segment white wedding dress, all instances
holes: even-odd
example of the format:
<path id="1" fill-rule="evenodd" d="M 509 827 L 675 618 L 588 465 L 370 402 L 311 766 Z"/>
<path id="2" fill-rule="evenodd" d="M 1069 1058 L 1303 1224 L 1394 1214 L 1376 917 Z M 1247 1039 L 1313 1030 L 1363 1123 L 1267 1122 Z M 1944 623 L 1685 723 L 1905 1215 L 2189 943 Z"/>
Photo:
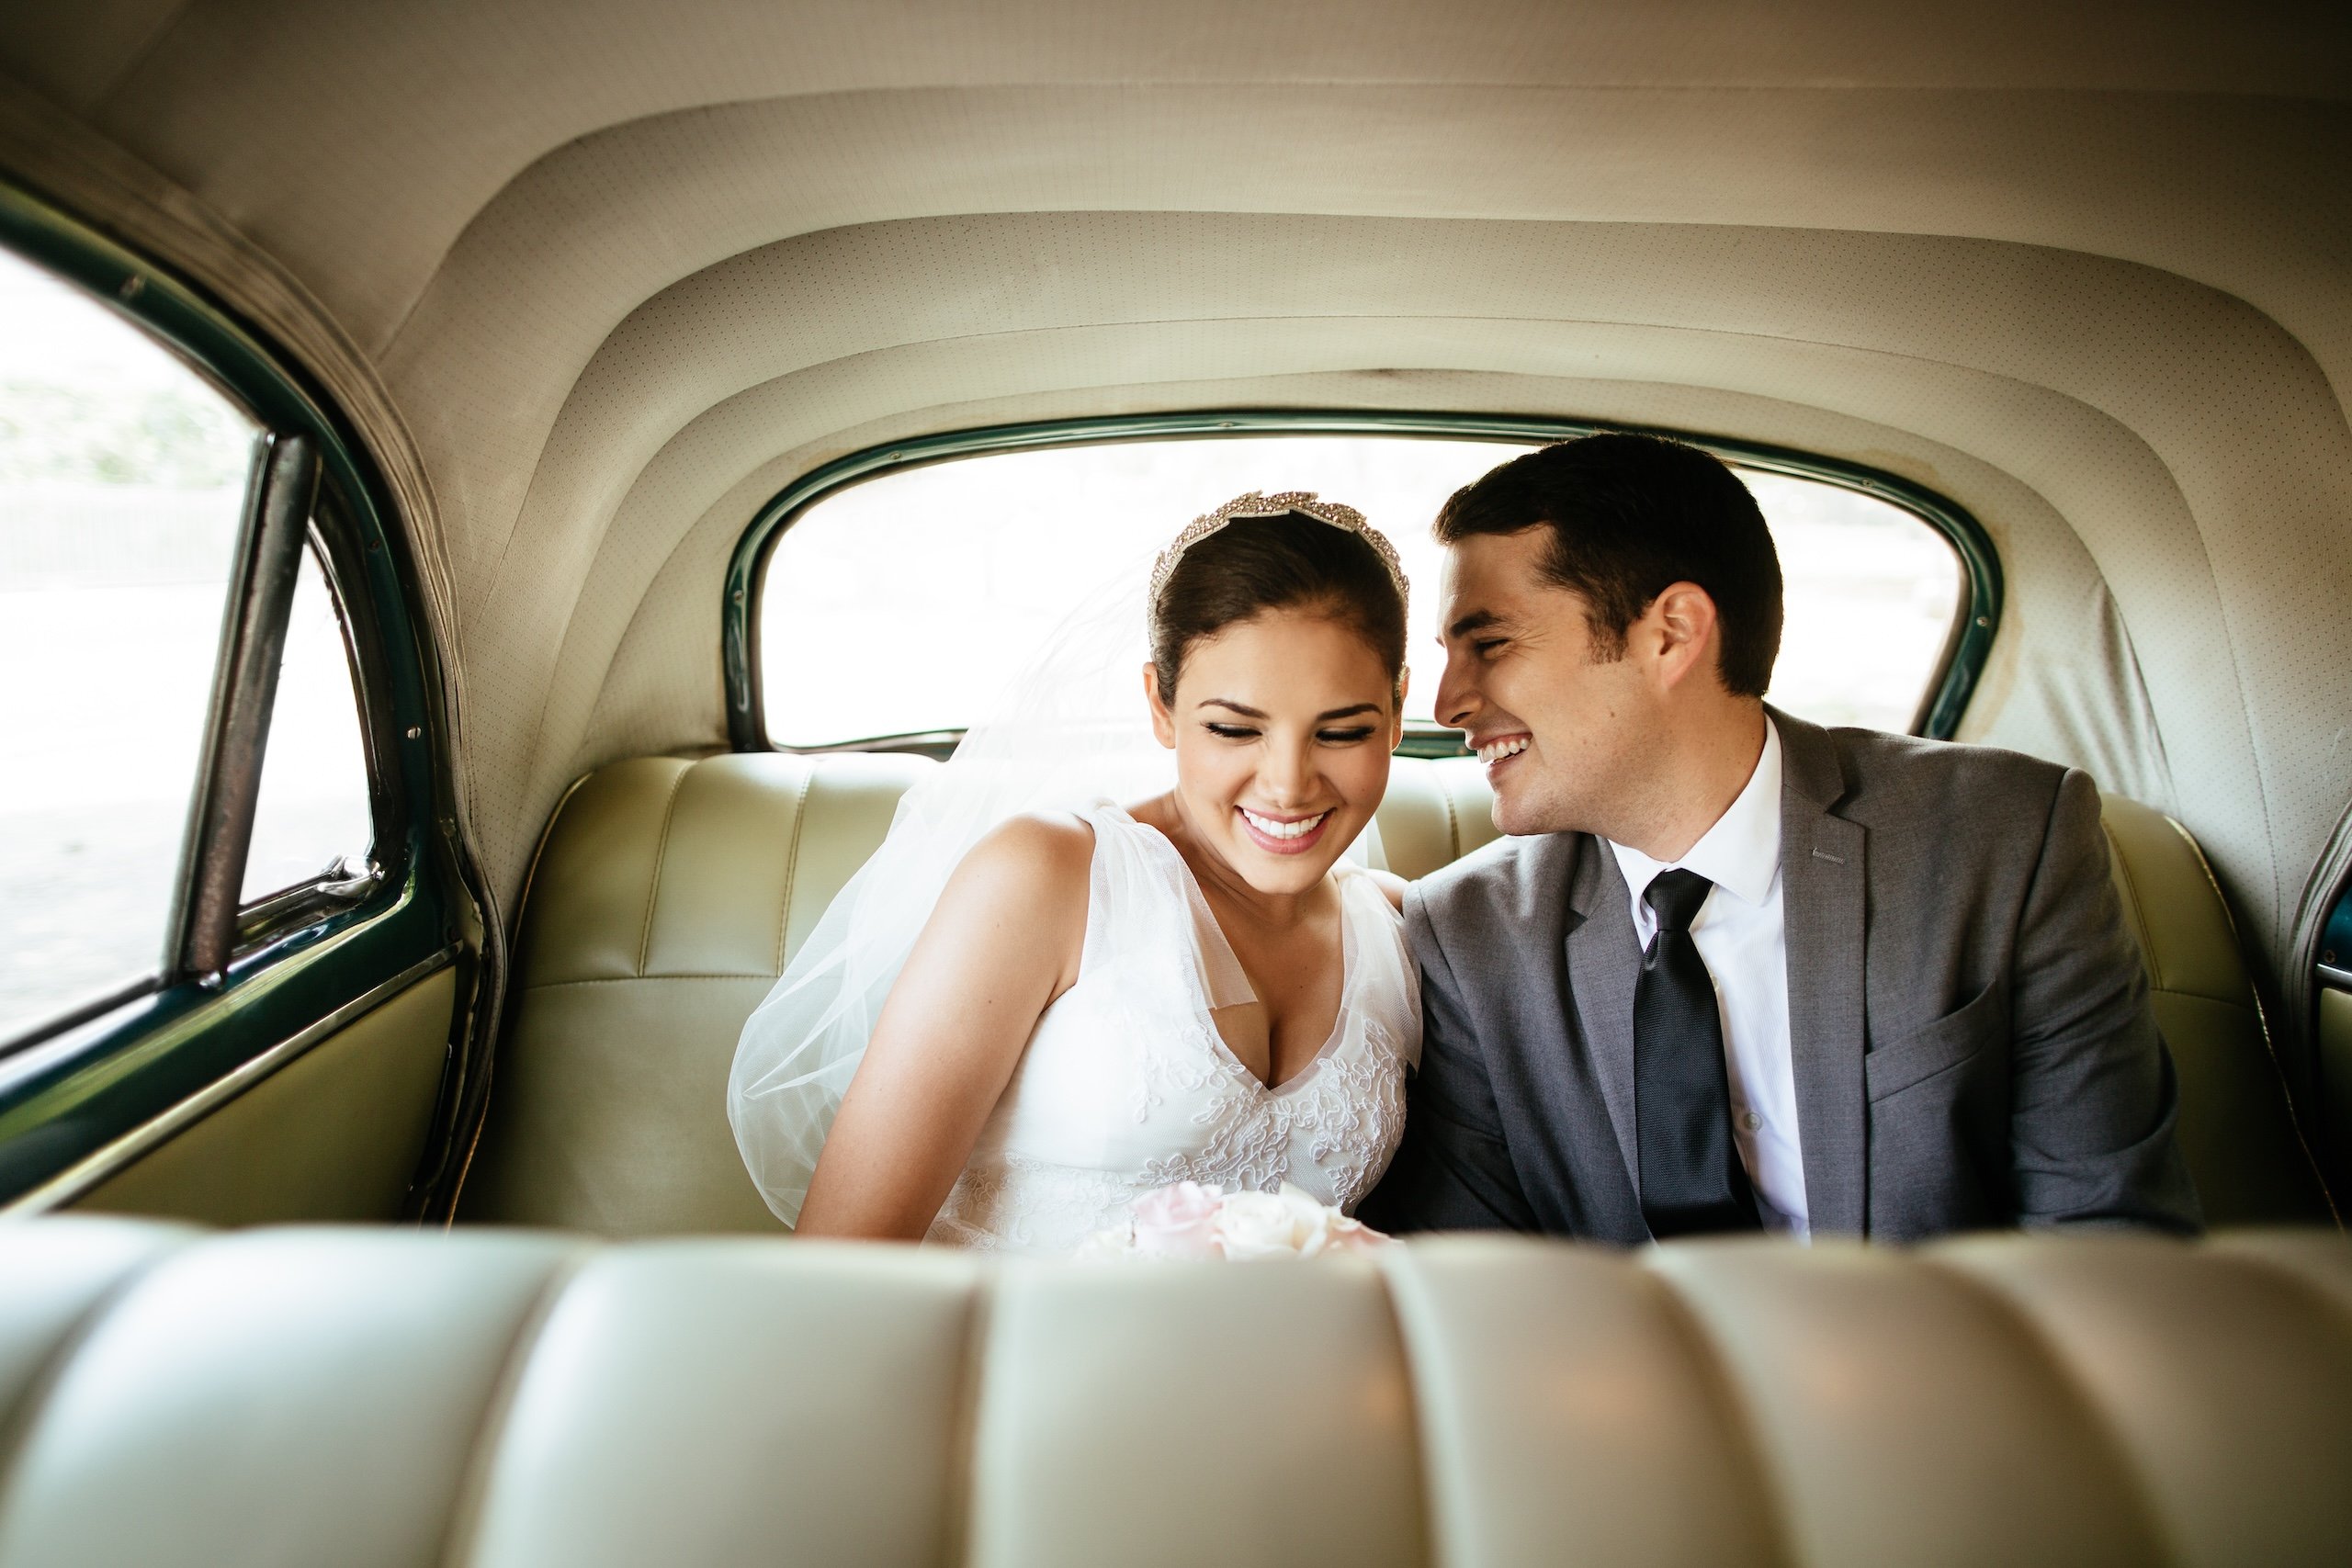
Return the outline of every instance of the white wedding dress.
<path id="1" fill-rule="evenodd" d="M 1131 1199 L 1175 1180 L 1269 1191 L 1286 1180 L 1346 1210 L 1384 1174 L 1403 1129 L 1403 1076 L 1420 1047 L 1418 976 L 1404 945 L 1401 920 L 1372 878 L 1348 859 L 1335 867 L 1342 899 L 1342 1002 L 1333 1032 L 1316 1059 L 1289 1080 L 1270 1089 L 1238 1062 L 1216 1031 L 1212 1010 L 1254 1001 L 1248 981 L 1175 846 L 1110 802 L 1149 798 L 1176 785 L 1173 754 L 1155 739 L 1135 684 L 1146 659 L 1148 561 L 1135 561 L 1078 604 L 948 761 L 906 792 L 884 842 L 831 903 L 744 1029 L 729 1080 L 727 1112 L 750 1176 L 780 1222 L 796 1225 L 825 1139 L 898 977 L 956 865 L 990 829 L 1023 811 L 1074 810 L 1094 831 L 1088 924 L 1078 981 L 1044 1013 L 929 1237 L 935 1243 L 1061 1255 L 1125 1221 Z M 1377 829 L 1368 824 L 1360 849 L 1377 864 Z"/>
<path id="2" fill-rule="evenodd" d="M 975 1248 L 1068 1256 L 1096 1232 L 1123 1225 L 1132 1198 L 1183 1179 L 1268 1192 L 1288 1180 L 1319 1200 L 1351 1211 L 1384 1173 L 1404 1128 L 1403 1077 L 1421 1038 L 1417 973 L 1404 943 L 1400 919 L 1373 878 L 1345 860 L 1335 869 L 1342 904 L 1342 997 L 1337 1021 L 1318 1055 L 1283 1084 L 1269 1089 L 1229 1051 L 1211 1011 L 1257 999 L 1188 867 L 1167 837 L 1106 801 L 1080 813 L 1094 831 L 1088 922 L 1078 980 L 1042 1016 L 965 1169 L 929 1234 L 933 1242 Z"/>

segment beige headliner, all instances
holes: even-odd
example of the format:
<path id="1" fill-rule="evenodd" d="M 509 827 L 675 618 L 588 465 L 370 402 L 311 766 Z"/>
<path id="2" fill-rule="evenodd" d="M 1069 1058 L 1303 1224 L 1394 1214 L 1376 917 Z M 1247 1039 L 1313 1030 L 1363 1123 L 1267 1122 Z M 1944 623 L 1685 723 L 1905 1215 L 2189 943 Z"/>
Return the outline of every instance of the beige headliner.
<path id="1" fill-rule="evenodd" d="M 998 420 L 1220 405 L 1359 406 L 1593 415 L 1774 441 L 1876 464 L 1950 493 L 2001 544 L 2013 596 L 1966 732 L 2078 763 L 2193 825 L 2276 965 L 2293 947 L 2309 875 L 2346 807 L 2352 714 L 2352 431 L 2351 11 L 2322 6 L 1779 4 L 965 5 L 519 1 L 493 6 L 90 0 L 1 11 L 0 163 L 190 270 L 279 334 L 345 400 L 408 504 L 459 683 L 469 817 L 503 897 L 564 784 L 614 756 L 720 743 L 718 604 L 726 554 L 761 502 L 799 471 L 868 443 Z"/>

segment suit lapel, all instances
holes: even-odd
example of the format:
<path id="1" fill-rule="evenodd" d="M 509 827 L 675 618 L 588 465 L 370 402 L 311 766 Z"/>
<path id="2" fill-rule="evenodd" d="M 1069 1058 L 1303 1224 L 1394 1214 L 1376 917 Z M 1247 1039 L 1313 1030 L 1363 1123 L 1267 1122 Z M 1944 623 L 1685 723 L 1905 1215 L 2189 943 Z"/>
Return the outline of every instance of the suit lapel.
<path id="1" fill-rule="evenodd" d="M 1565 942 L 1571 998 L 1582 1036 L 1612 1125 L 1624 1170 L 1638 1201 L 1638 1174 L 1633 1015 L 1642 954 L 1631 914 L 1629 892 L 1614 857 L 1599 839 L 1586 837 L 1570 892 L 1571 916 Z"/>
<path id="2" fill-rule="evenodd" d="M 1492 1085 L 1522 1186 L 1544 1229 L 1631 1246 L 1647 1238 L 1623 1150 L 1632 1146 L 1631 995 L 1638 964 L 1621 877 L 1604 849 L 1586 835 L 1565 833 L 1532 838 L 1522 850 L 1522 875 L 1507 935 L 1516 983 L 1497 988 L 1494 1010 L 1481 1029 Z M 1610 953 L 1617 953 L 1616 971 L 1607 968 Z"/>
<path id="3" fill-rule="evenodd" d="M 1790 1033 L 1809 1222 L 1815 1235 L 1862 1235 L 1867 1216 L 1867 1111 L 1863 1066 L 1865 1046 L 1866 829 L 1831 812 L 1847 791 L 1834 745 L 1824 729 L 1773 711 L 1783 750 L 1781 856 Z"/>

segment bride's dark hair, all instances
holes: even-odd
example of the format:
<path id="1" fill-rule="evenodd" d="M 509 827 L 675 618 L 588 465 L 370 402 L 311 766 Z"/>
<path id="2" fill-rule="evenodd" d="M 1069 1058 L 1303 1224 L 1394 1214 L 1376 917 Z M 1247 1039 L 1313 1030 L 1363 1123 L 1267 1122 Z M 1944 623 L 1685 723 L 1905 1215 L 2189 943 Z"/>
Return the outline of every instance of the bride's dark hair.
<path id="1" fill-rule="evenodd" d="M 1328 615 L 1352 629 L 1383 661 L 1393 685 L 1401 678 L 1405 660 L 1406 606 L 1394 578 L 1372 545 L 1358 534 L 1293 511 L 1279 516 L 1238 519 L 1184 549 L 1149 606 L 1150 649 L 1160 699 L 1172 704 L 1179 671 L 1194 645 L 1271 610 L 1297 609 Z"/>

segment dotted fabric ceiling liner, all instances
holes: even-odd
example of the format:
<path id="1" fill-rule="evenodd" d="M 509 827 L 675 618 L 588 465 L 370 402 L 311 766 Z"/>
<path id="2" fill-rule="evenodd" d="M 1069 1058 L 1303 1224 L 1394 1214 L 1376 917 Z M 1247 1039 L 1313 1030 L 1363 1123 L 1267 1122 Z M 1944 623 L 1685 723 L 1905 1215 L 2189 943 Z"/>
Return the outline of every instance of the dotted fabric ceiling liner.
<path id="1" fill-rule="evenodd" d="M 2315 107 L 2236 100 L 2081 100 L 2068 96 L 1858 92 L 1613 93 L 1303 86 L 1287 89 L 1091 86 L 870 93 L 717 106 L 618 126 L 560 149 L 525 172 L 459 236 L 387 352 L 390 377 L 442 394 L 453 377 L 506 414 L 521 453 L 481 450 L 485 484 L 517 486 L 573 375 L 629 310 L 671 283 L 734 254 L 801 233 L 896 218 L 988 211 L 1140 209 L 1668 222 L 1979 235 L 2120 256 L 2229 289 L 2286 322 L 2327 366 L 2352 362 L 2352 300 L 2335 285 L 2351 231 L 2306 197 L 2352 148 Z M 617 192 L 628 193 L 628 223 L 615 228 Z M 2245 178 L 2248 149 L 2271 179 Z M 419 400 L 428 423 L 443 403 Z"/>
<path id="2" fill-rule="evenodd" d="M 503 724 L 478 782 L 512 778 L 518 836 L 537 830 L 522 803 L 560 787 L 594 695 L 566 688 L 601 676 L 601 650 L 638 615 L 648 564 L 729 484 L 777 450 L 891 412 L 1062 389 L 1133 387 L 1161 379 L 1224 381 L 1233 401 L 1266 400 L 1249 378 L 1381 367 L 1679 381 L 1803 401 L 1928 434 L 1997 463 L 2052 498 L 2104 571 L 2137 645 L 2189 812 L 2257 908 L 2275 908 L 2281 881 L 2269 844 L 2315 846 L 2341 800 L 2339 781 L 2322 773 L 2283 824 L 2256 765 L 2262 704 L 2240 699 L 2245 671 L 2211 557 L 2235 542 L 2225 576 L 2261 625 L 2267 663 L 2283 639 L 2324 663 L 2347 653 L 2324 566 L 2273 553 L 2284 520 L 2299 516 L 2312 545 L 2342 509 L 2348 446 L 2333 395 L 2300 345 L 2239 301 L 2151 269 L 2045 250 L 1981 242 L 1633 225 L 1543 225 L 1193 215 L 1059 214 L 908 221 L 805 237 L 733 259 L 658 296 L 616 330 L 578 380 L 509 538 L 458 552 L 470 591 L 469 675 L 552 698 L 544 733 Z M 2266 525 L 2211 536 L 2217 522 L 2256 518 Z M 576 604 L 548 589 L 580 581 Z"/>
<path id="3" fill-rule="evenodd" d="M 2298 884 L 2346 798 L 2335 739 L 2352 721 L 2340 541 L 2352 473 L 2343 408 L 2352 367 L 2349 14 L 2290 5 L 2200 17 L 2109 2 L 2064 9 L 2003 0 L 1937 16 L 1863 3 L 1542 6 L 1536 0 L 1128 7 L 1012 0 L 941 10 L 764 0 L 522 0 L 494 8 L 268 0 L 111 0 L 0 11 L 0 70 L 73 118 L 98 159 L 124 147 L 194 195 L 176 205 L 259 251 L 199 273 L 301 346 L 377 446 L 418 524 L 440 633 L 459 668 L 471 822 L 506 894 L 555 795 L 585 761 L 716 738 L 718 563 L 756 504 L 794 472 L 873 439 L 999 419 L 1219 403 L 1332 403 L 1616 416 L 1781 441 L 1894 468 L 1952 493 L 1991 526 L 2011 568 L 2013 601 L 1967 732 L 2092 766 L 2108 784 L 2177 807 L 2210 844 L 2255 934 L 2277 955 Z M 128 226 L 173 256 L 168 226 Z M 286 326 L 307 288 L 317 321 Z"/>

